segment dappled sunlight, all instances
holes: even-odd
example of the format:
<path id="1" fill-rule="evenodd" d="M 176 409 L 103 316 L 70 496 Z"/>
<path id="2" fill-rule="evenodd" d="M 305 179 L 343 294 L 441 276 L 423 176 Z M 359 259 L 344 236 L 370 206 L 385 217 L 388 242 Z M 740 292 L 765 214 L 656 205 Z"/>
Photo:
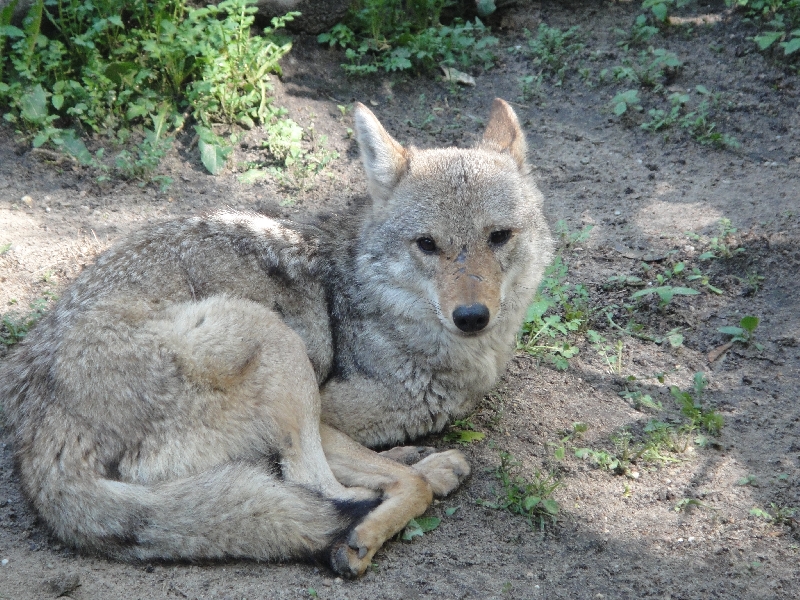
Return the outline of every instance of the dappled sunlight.
<path id="1" fill-rule="evenodd" d="M 720 210 L 705 202 L 679 203 L 660 200 L 654 200 L 640 208 L 633 218 L 633 222 L 645 233 L 651 235 L 666 235 L 671 236 L 683 234 L 687 229 L 686 223 L 691 223 L 690 230 L 699 231 L 718 222 L 724 215 Z"/>

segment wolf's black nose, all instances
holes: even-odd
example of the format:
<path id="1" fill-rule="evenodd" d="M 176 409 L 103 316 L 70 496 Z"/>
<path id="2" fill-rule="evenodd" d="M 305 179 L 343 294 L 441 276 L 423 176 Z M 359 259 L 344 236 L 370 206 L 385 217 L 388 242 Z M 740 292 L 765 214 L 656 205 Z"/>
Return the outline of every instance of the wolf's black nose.
<path id="1" fill-rule="evenodd" d="M 490 311 L 485 305 L 478 303 L 469 305 L 456 307 L 452 314 L 453 321 L 458 328 L 464 332 L 471 333 L 479 331 L 485 328 L 490 319 Z"/>

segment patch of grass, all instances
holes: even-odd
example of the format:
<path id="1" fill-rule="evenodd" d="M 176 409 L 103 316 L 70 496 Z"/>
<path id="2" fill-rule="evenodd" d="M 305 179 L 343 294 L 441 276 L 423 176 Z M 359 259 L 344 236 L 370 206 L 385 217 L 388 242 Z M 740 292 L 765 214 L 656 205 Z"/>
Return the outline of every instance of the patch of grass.
<path id="1" fill-rule="evenodd" d="M 590 238 L 594 225 L 590 224 L 585 225 L 581 230 L 573 231 L 570 230 L 568 224 L 563 220 L 559 220 L 555 226 L 555 231 L 564 247 L 568 248 L 586 241 Z"/>
<path id="2" fill-rule="evenodd" d="M 398 0 L 358 0 L 352 4 L 345 22 L 336 25 L 329 31 L 318 36 L 318 43 L 344 48 L 348 63 L 340 65 L 349 74 L 362 75 L 383 71 L 430 70 L 439 64 L 462 68 L 479 66 L 489 70 L 497 59 L 493 50 L 498 41 L 478 18 L 473 23 L 456 20 L 451 25 L 442 25 L 439 19 L 446 2 L 442 0 L 415 0 L 409 3 Z"/>
<path id="3" fill-rule="evenodd" d="M 571 67 L 571 62 L 584 48 L 577 25 L 566 30 L 562 30 L 541 23 L 535 36 L 525 29 L 526 44 L 511 48 L 511 52 L 521 54 L 530 58 L 532 65 L 539 68 L 541 73 L 550 76 L 558 87 L 562 84 L 567 72 Z"/>
<path id="4" fill-rule="evenodd" d="M 710 443 L 704 434 L 718 436 L 724 424 L 722 417 L 714 411 L 702 407 L 700 399 L 707 383 L 702 373 L 695 373 L 692 392 L 683 392 L 673 385 L 670 391 L 678 403 L 683 418 L 668 417 L 650 418 L 636 434 L 630 427 L 623 428 L 610 436 L 613 448 L 600 449 L 585 447 L 572 447 L 576 458 L 589 460 L 600 468 L 617 474 L 635 478 L 639 476 L 633 465 L 660 465 L 680 461 L 689 449 L 692 442 L 697 446 L 704 447 Z M 620 395 L 633 402 L 637 409 L 645 408 L 660 413 L 663 409 L 661 403 L 653 402 L 652 398 L 638 390 L 630 390 L 626 388 Z"/>
<path id="5" fill-rule="evenodd" d="M 676 386 L 670 386 L 670 392 L 677 401 L 683 415 L 690 420 L 689 431 L 700 430 L 715 436 L 719 435 L 724 424 L 724 420 L 722 416 L 712 409 L 702 407 L 702 396 L 708 384 L 707 380 L 702 372 L 694 374 L 692 391 L 682 391 Z"/>
<path id="6" fill-rule="evenodd" d="M 0 322 L 0 342 L 6 346 L 9 347 L 23 340 L 29 332 L 44 315 L 47 311 L 50 302 L 56 298 L 55 295 L 46 292 L 44 297 L 38 299 L 31 303 L 31 311 L 26 315 L 19 317 L 15 317 L 7 314 L 3 316 Z"/>
<path id="7" fill-rule="evenodd" d="M 479 505 L 498 510 L 505 510 L 524 517 L 532 529 L 537 527 L 542 531 L 547 524 L 556 522 L 560 509 L 558 502 L 552 498 L 553 493 L 562 483 L 551 474 L 545 474 L 535 469 L 532 477 L 527 478 L 521 474 L 521 463 L 514 458 L 510 453 L 503 451 L 500 454 L 500 464 L 495 471 L 495 475 L 500 481 L 502 488 L 496 492 L 496 501 L 476 500 Z"/>
<path id="8" fill-rule="evenodd" d="M 570 285 L 566 282 L 567 268 L 560 256 L 556 258 L 546 270 L 538 291 L 526 314 L 516 348 L 534 356 L 542 357 L 554 364 L 557 369 L 564 370 L 568 367 L 568 359 L 578 354 L 578 347 L 572 344 L 569 339 L 570 334 L 585 328 L 589 317 L 588 290 L 583 284 Z"/>

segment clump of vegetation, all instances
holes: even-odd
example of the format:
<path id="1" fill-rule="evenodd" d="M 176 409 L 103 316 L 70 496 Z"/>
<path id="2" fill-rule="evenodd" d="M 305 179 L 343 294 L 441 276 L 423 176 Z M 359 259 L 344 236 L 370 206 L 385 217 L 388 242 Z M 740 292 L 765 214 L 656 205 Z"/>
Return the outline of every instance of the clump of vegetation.
<path id="1" fill-rule="evenodd" d="M 521 463 L 514 458 L 510 453 L 504 451 L 500 453 L 500 464 L 495 471 L 495 475 L 500 481 L 502 488 L 496 492 L 496 501 L 477 500 L 478 504 L 494 509 L 505 510 L 524 517 L 531 528 L 537 527 L 542 531 L 548 523 L 555 523 L 560 510 L 559 503 L 551 497 L 555 491 L 562 483 L 551 474 L 546 474 L 536 470 L 531 478 L 527 478 L 521 474 Z"/>
<path id="2" fill-rule="evenodd" d="M 344 48 L 348 62 L 340 66 L 349 74 L 362 75 L 381 71 L 429 70 L 438 65 L 463 68 L 481 66 L 486 69 L 491 68 L 496 59 L 493 49 L 498 41 L 477 17 L 473 23 L 457 19 L 448 25 L 440 24 L 440 17 L 446 0 L 416 0 L 409 2 L 398 0 L 358 0 L 352 4 L 346 19 L 318 37 L 318 42 Z"/>
<path id="3" fill-rule="evenodd" d="M 46 292 L 44 297 L 37 299 L 30 304 L 31 312 L 22 316 L 13 316 L 9 314 L 4 315 L 0 323 L 0 343 L 9 347 L 23 340 L 30 331 L 46 313 L 49 303 L 56 298 L 52 293 Z"/>
<path id="4" fill-rule="evenodd" d="M 776 57 L 791 61 L 795 61 L 800 54 L 800 0 L 726 0 L 727 5 L 737 7 L 744 15 L 746 20 L 751 20 L 759 25 L 762 29 L 761 33 L 753 38 L 760 50 L 773 52 Z"/>
<path id="5" fill-rule="evenodd" d="M 19 29 L 10 22 L 14 2 L 0 13 L 0 106 L 5 107 L 4 119 L 14 124 L 20 134 L 31 136 L 34 147 L 49 143 L 75 156 L 80 162 L 128 179 L 150 180 L 176 133 L 183 128 L 186 115 L 192 117 L 204 130 L 198 130 L 202 160 L 211 173 L 218 173 L 230 152 L 229 144 L 211 131 L 215 124 L 237 124 L 248 129 L 260 124 L 269 127 L 271 146 L 279 145 L 289 120 L 272 102 L 270 74 L 280 73 L 279 60 L 292 48 L 281 28 L 298 13 L 277 18 L 257 36 L 252 34 L 256 0 L 231 0 L 197 9 L 184 0 L 127 3 L 120 0 L 86 2 L 79 0 L 40 0 L 34 3 Z M 129 148 L 132 141 L 138 148 L 119 151 L 109 167 L 101 150 L 91 155 L 81 137 L 92 132 Z"/>
<path id="6" fill-rule="evenodd" d="M 659 465 L 680 461 L 692 443 L 701 447 L 710 444 L 707 435 L 719 436 L 725 420 L 719 413 L 702 405 L 702 395 L 708 383 L 703 373 L 695 373 L 691 391 L 683 391 L 676 386 L 671 386 L 670 391 L 675 400 L 683 418 L 650 418 L 638 434 L 626 427 L 611 436 L 612 450 L 583 447 L 573 449 L 577 458 L 590 460 L 600 468 L 631 477 L 638 477 L 635 465 Z M 637 389 L 630 390 L 626 388 L 620 395 L 632 402 L 637 409 L 658 412 L 664 410 L 660 402 L 654 402 L 651 397 Z M 560 457 L 565 456 L 562 448 Z"/>
<path id="7" fill-rule="evenodd" d="M 570 334 L 585 328 L 589 314 L 588 289 L 582 284 L 571 285 L 566 282 L 568 270 L 561 257 L 557 257 L 546 270 L 538 291 L 526 314 L 517 348 L 531 355 L 544 358 L 552 363 L 558 370 L 566 370 L 568 366 L 568 359 L 576 355 L 580 349 L 569 341 Z"/>
<path id="8" fill-rule="evenodd" d="M 580 41 L 579 28 L 575 26 L 563 31 L 557 28 L 551 27 L 542 22 L 535 36 L 525 29 L 526 44 L 511 48 L 512 52 L 521 54 L 530 57 L 532 64 L 540 69 L 544 73 L 552 77 L 557 85 L 561 85 L 570 66 L 570 61 L 584 48 L 584 44 Z"/>

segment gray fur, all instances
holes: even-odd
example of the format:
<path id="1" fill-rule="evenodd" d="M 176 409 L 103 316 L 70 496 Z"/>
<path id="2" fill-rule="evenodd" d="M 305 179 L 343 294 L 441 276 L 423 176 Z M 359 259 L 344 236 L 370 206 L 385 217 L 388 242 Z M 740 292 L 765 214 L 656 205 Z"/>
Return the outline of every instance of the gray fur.
<path id="1" fill-rule="evenodd" d="M 107 252 L 66 290 L 58 304 L 0 368 L 0 393 L 15 439 L 15 449 L 24 491 L 54 534 L 69 544 L 127 559 L 246 557 L 277 560 L 321 552 L 352 529 L 346 544 L 332 550 L 333 567 L 348 575 L 359 575 L 381 543 L 427 506 L 433 494 L 449 494 L 470 470 L 456 450 L 430 456 L 411 468 L 358 448 L 346 436 L 370 447 L 398 443 L 441 430 L 450 419 L 467 414 L 498 379 L 514 348 L 514 337 L 551 253 L 551 241 L 541 210 L 541 196 L 527 174 L 522 133 L 510 107 L 496 102 L 484 147 L 471 150 L 418 150 L 401 148 L 363 105 L 356 111 L 356 127 L 373 198 L 352 212 L 308 225 L 248 213 L 225 212 L 160 224 L 129 236 Z M 484 331 L 467 335 L 453 326 L 451 304 L 480 301 L 491 308 L 491 320 Z M 377 489 L 385 503 L 361 523 L 344 507 L 375 498 Z M 514 231 L 509 243 L 488 247 L 487 237 L 495 230 Z M 437 239 L 436 256 L 419 252 L 421 235 Z"/>

